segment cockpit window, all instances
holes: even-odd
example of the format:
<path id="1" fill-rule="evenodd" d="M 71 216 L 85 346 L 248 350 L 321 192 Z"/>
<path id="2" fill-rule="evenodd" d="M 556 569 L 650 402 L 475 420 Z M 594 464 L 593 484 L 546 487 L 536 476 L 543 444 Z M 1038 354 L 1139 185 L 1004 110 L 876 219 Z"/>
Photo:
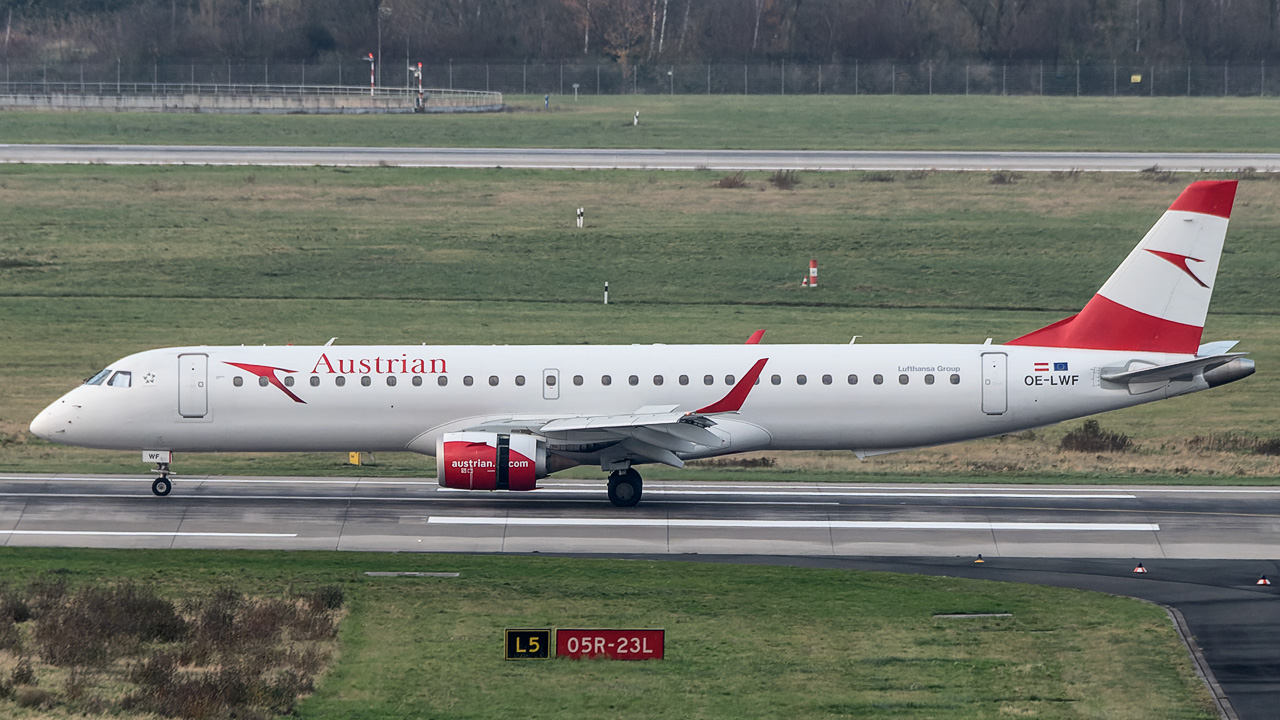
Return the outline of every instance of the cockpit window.
<path id="1" fill-rule="evenodd" d="M 113 372 L 109 367 L 108 369 L 104 369 L 85 381 L 85 384 L 90 385 L 99 385 Z"/>
<path id="2" fill-rule="evenodd" d="M 122 387 L 127 388 L 131 386 L 131 372 L 127 371 L 117 371 L 111 378 L 108 383 L 109 386 L 116 387 Z"/>

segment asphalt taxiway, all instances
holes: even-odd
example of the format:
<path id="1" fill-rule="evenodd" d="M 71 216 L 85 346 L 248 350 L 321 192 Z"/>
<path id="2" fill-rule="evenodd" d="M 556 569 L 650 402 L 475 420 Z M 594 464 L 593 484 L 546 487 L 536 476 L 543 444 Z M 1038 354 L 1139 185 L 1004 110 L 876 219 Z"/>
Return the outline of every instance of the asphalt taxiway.
<path id="1" fill-rule="evenodd" d="M 1280 487 L 1206 487 L 796 483 L 646 481 L 643 503 L 624 510 L 608 504 L 603 480 L 548 480 L 533 493 L 474 493 L 441 488 L 431 479 L 177 477 L 172 496 L 153 497 L 148 477 L 31 475 L 0 475 L 0 543 L 9 546 L 296 549 L 639 556 L 675 560 L 768 563 L 974 577 L 1089 589 L 1146 599 L 1179 609 L 1225 694 L 1224 706 L 1242 718 L 1272 718 L 1280 697 L 1280 586 L 1255 585 L 1264 573 L 1280 582 Z M 1132 573 L 1140 561 L 1149 573 Z"/>
<path id="2" fill-rule="evenodd" d="M 1280 153 L 1143 153 L 1121 152 L 908 151 L 677 150 L 659 149 L 490 148 L 200 146 L 45 144 L 0 144 L 0 163 L 83 164 L 323 166 L 371 166 L 485 168 L 711 170 L 717 171 L 776 170 L 844 171 L 852 170 L 1065 171 L 1136 172 L 1153 168 L 1182 172 L 1234 172 L 1249 168 L 1262 172 L 1280 171 Z"/>

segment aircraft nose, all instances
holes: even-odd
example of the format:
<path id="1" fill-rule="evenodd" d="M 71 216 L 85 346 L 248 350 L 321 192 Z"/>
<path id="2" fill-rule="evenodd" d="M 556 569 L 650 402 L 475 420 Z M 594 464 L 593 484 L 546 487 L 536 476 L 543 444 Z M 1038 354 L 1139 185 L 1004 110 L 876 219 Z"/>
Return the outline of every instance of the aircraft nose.
<path id="1" fill-rule="evenodd" d="M 30 425 L 30 432 L 37 437 L 49 441 L 57 441 L 56 435 L 61 432 L 65 432 L 65 428 L 59 426 L 63 424 L 59 418 L 59 406 L 64 402 L 60 400 L 46 408 L 34 418 Z"/>

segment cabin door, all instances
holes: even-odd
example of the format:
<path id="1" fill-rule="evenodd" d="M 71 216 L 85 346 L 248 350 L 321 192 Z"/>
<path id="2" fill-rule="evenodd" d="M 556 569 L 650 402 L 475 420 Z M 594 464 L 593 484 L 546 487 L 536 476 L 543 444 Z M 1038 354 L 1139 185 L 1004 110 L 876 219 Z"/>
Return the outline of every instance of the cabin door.
<path id="1" fill-rule="evenodd" d="M 982 411 L 988 415 L 999 415 L 1005 413 L 1007 409 L 1007 355 L 1003 353 L 983 353 L 982 358 Z"/>
<path id="2" fill-rule="evenodd" d="M 185 354 L 179 356 L 179 414 L 185 418 L 204 418 L 208 412 L 207 371 L 208 357 L 203 354 Z"/>

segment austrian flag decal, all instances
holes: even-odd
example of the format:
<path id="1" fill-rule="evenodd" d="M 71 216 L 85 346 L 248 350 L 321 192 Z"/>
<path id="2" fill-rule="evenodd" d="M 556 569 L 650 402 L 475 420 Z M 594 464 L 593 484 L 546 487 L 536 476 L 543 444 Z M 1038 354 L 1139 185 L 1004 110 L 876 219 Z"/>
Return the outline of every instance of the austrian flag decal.
<path id="1" fill-rule="evenodd" d="M 1033 364 L 1035 372 L 1049 372 L 1051 363 L 1045 362 L 1037 362 Z M 1068 371 L 1069 367 L 1067 362 L 1054 362 L 1052 365 L 1052 370 L 1058 372 Z"/>

